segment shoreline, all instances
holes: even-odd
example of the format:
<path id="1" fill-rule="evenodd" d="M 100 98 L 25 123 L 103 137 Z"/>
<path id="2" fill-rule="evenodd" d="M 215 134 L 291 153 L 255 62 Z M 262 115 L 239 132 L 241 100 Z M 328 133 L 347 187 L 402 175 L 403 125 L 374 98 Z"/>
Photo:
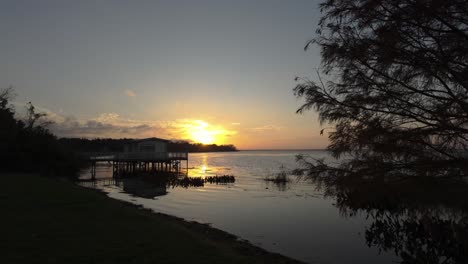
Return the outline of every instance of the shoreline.
<path id="1" fill-rule="evenodd" d="M 168 214 L 155 211 L 142 205 L 135 204 L 128 201 L 113 198 L 107 195 L 109 193 L 99 189 L 90 188 L 83 186 L 77 185 L 78 187 L 98 193 L 104 196 L 108 199 L 114 200 L 124 204 L 127 206 L 132 207 L 138 210 L 144 211 L 157 216 L 167 219 L 167 220 L 176 222 L 190 229 L 196 230 L 198 232 L 200 231 L 210 236 L 212 235 L 219 238 L 231 240 L 236 240 L 233 242 L 239 243 L 243 246 L 250 247 L 258 253 L 265 254 L 270 254 L 278 257 L 290 259 L 295 263 L 303 263 L 303 262 L 281 254 L 279 253 L 269 251 L 253 244 L 249 241 L 238 236 L 230 233 L 226 231 L 213 227 L 207 223 L 202 223 L 195 221 L 190 221 L 180 217 Z"/>
<path id="2" fill-rule="evenodd" d="M 77 244 L 92 252 L 87 261 L 109 263 L 129 263 L 128 259 L 132 257 L 134 263 L 177 263 L 188 260 L 194 263 L 211 263 L 215 262 L 236 263 L 303 263 L 278 253 L 272 253 L 234 235 L 206 224 L 190 221 L 174 216 L 157 212 L 139 205 L 111 198 L 104 191 L 80 186 L 69 180 L 42 177 L 28 174 L 10 173 L 0 175 L 6 184 L 7 191 L 0 196 L 0 202 L 7 210 L 2 227 L 14 226 L 6 231 L 6 242 L 4 246 L 7 263 L 30 263 L 47 261 L 53 258 L 53 262 L 80 263 L 84 262 L 79 249 L 70 247 L 69 243 L 75 244 L 75 240 L 82 241 L 91 240 L 91 243 Z M 37 237 L 61 237 L 63 244 L 57 244 L 54 239 L 37 239 Z M 109 261 L 109 254 L 105 254 L 105 258 L 95 252 L 110 252 L 110 256 L 115 255 L 115 261 Z M 104 230 L 102 234 L 88 231 L 90 229 Z M 27 239 L 30 233 L 36 233 L 36 239 Z M 105 243 L 98 243 L 102 240 L 112 244 L 110 248 L 105 247 Z M 20 186 L 22 192 L 15 192 L 14 185 Z M 73 233 L 73 236 L 62 237 L 63 233 Z M 51 249 L 58 254 L 46 253 Z M 38 254 L 47 258 L 41 260 Z M 143 244 L 145 255 L 141 253 Z M 56 218 L 64 220 L 57 223 Z M 164 246 L 164 252 L 159 251 Z M 17 219 L 21 224 L 17 226 Z"/>

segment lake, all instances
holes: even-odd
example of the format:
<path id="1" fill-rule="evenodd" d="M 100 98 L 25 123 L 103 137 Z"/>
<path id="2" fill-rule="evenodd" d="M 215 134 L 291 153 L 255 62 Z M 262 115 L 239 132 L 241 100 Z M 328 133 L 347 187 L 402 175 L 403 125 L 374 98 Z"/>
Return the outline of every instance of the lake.
<path id="1" fill-rule="evenodd" d="M 312 157 L 330 159 L 325 151 L 247 151 L 216 153 L 198 153 L 189 155 L 189 176 L 235 175 L 236 179 L 235 183 L 221 184 L 206 183 L 203 187 L 156 186 L 139 179 L 126 179 L 112 180 L 112 167 L 107 163 L 97 164 L 97 176 L 99 180 L 94 183 L 83 183 L 83 185 L 105 191 L 110 197 L 134 203 L 159 212 L 210 225 L 238 236 L 270 251 L 275 252 L 310 263 L 395 263 L 418 255 L 427 251 L 433 254 L 432 259 L 436 261 L 451 258 L 445 263 L 455 263 L 460 254 L 458 251 L 454 253 L 447 248 L 453 246 L 442 244 L 432 245 L 433 235 L 426 226 L 436 224 L 445 228 L 449 225 L 466 229 L 466 211 L 437 204 L 423 204 L 424 210 L 419 207 L 404 208 L 397 211 L 384 209 L 383 211 L 376 206 L 362 205 L 361 199 L 357 206 L 354 199 L 338 200 L 332 196 L 327 196 L 312 183 L 298 180 L 292 175 L 288 184 L 277 184 L 264 180 L 281 172 L 297 168 L 295 155 L 301 153 Z M 451 238 L 455 244 L 460 232 L 442 229 L 444 240 Z M 410 233 L 409 227 L 422 226 L 422 231 Z M 86 170 L 80 177 L 84 179 L 90 177 L 90 173 Z M 421 221 L 429 216 L 429 220 Z"/>

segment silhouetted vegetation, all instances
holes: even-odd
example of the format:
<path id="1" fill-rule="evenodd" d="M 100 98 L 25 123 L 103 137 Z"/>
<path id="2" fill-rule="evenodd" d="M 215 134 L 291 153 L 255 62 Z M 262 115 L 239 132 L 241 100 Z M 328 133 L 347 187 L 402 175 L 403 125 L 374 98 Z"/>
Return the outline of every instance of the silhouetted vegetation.
<path id="1" fill-rule="evenodd" d="M 80 162 L 69 149 L 63 146 L 51 132 L 45 127 L 48 121 L 44 121 L 45 114 L 37 112 L 34 106 L 30 102 L 27 107 L 27 115 L 24 121 L 15 118 L 15 111 L 9 104 L 13 91 L 12 87 L 0 91 L 0 122 L 1 126 L 0 133 L 0 171 L 38 172 L 44 175 L 52 175 L 66 177 L 74 177 L 79 170 L 80 166 Z"/>
<path id="2" fill-rule="evenodd" d="M 77 138 L 62 138 L 58 140 L 77 152 L 124 152 L 124 144 L 133 140 L 126 138 L 122 139 L 100 138 L 95 139 Z M 168 152 L 214 152 L 237 151 L 236 147 L 233 145 L 219 145 L 213 144 L 207 145 L 199 143 L 190 143 L 186 141 L 172 141 L 168 143 Z"/>
<path id="3" fill-rule="evenodd" d="M 462 181 L 423 177 L 419 179 L 413 178 L 403 182 L 389 182 L 385 183 L 381 181 L 356 179 L 325 186 L 326 195 L 336 199 L 336 204 L 343 216 L 352 217 L 363 214 L 370 221 L 365 231 L 365 239 L 368 246 L 377 248 L 381 251 L 394 253 L 401 258 L 401 263 L 412 264 L 422 263 L 429 264 L 447 263 L 445 264 L 468 263 L 468 203 L 465 198 L 468 188 L 467 182 Z"/>
<path id="4" fill-rule="evenodd" d="M 290 180 L 288 176 L 288 174 L 283 165 L 280 168 L 280 172 L 274 174 L 276 175 L 272 176 L 267 176 L 263 179 L 266 181 L 277 183 L 288 183 Z"/>
<path id="5" fill-rule="evenodd" d="M 231 175 L 226 175 L 202 177 L 197 177 L 181 176 L 176 173 L 172 173 L 160 174 L 159 172 L 157 176 L 153 175 L 149 175 L 143 176 L 144 180 L 152 183 L 156 183 L 160 186 L 164 186 L 173 188 L 178 187 L 182 187 L 186 188 L 191 187 L 203 187 L 205 183 L 216 184 L 220 184 L 235 183 L 235 177 Z"/>
<path id="6" fill-rule="evenodd" d="M 321 122 L 332 126 L 329 136 L 331 144 L 327 147 L 335 158 L 351 158 L 332 168 L 322 161 L 311 162 L 308 166 L 312 174 L 330 170 L 332 176 L 353 174 L 358 175 L 384 175 L 379 173 L 365 173 L 369 170 L 387 171 L 386 176 L 408 170 L 414 171 L 414 176 L 428 175 L 439 176 L 466 176 L 468 161 L 468 3 L 464 0 L 441 1 L 437 0 L 420 1 L 416 0 L 391 1 L 375 0 L 355 1 L 351 0 L 326 0 L 320 6 L 324 14 L 319 24 L 318 36 L 307 45 L 316 44 L 320 46 L 323 66 L 317 82 L 298 78 L 299 83 L 294 90 L 297 96 L 306 100 L 298 110 L 298 114 L 313 108 L 317 111 Z M 412 176 L 405 172 L 404 176 Z"/>
<path id="7" fill-rule="evenodd" d="M 465 198 L 468 191 L 468 184 L 465 179 L 461 178 L 457 169 L 453 171 L 454 175 L 450 175 L 450 170 L 444 166 L 445 177 L 427 177 L 433 175 L 426 169 L 416 169 L 389 170 L 376 161 L 373 168 L 371 163 L 366 164 L 367 170 L 346 170 L 339 166 L 333 167 L 322 161 L 318 161 L 314 164 L 306 161 L 301 157 L 303 168 L 299 170 L 300 174 L 313 183 L 328 197 L 333 198 L 342 215 L 348 217 L 364 215 L 369 223 L 364 233 L 366 242 L 369 247 L 375 247 L 384 252 L 393 253 L 399 257 L 402 263 L 409 264 L 443 264 L 468 263 L 468 203 Z M 357 161 L 347 161 L 351 164 Z"/>
<path id="8" fill-rule="evenodd" d="M 185 141 L 173 141 L 168 144 L 168 151 L 177 152 L 182 152 L 186 151 L 191 152 L 222 152 L 237 151 L 237 149 L 234 145 L 230 144 L 226 145 L 206 144 L 196 143 L 192 143 Z"/>
<path id="9" fill-rule="evenodd" d="M 217 176 L 208 176 L 204 178 L 204 181 L 210 183 L 221 184 L 230 183 L 234 183 L 235 181 L 235 177 L 232 175 L 219 175 L 221 176 L 215 175 Z"/>
<path id="10" fill-rule="evenodd" d="M 283 191 L 285 191 L 287 188 L 288 183 L 291 181 L 288 175 L 290 174 L 290 173 L 286 171 L 285 167 L 282 164 L 280 167 L 280 171 L 276 173 L 272 176 L 267 176 L 262 179 L 266 182 L 272 183 L 276 186 L 278 190 Z"/>
<path id="11" fill-rule="evenodd" d="M 176 187 L 178 186 L 186 188 L 191 187 L 203 187 L 205 182 L 204 181 L 202 177 L 182 177 L 184 178 L 179 179 L 174 183 L 173 183 L 172 187 Z"/>
<path id="12" fill-rule="evenodd" d="M 468 189 L 462 178 L 468 175 L 468 2 L 461 0 L 446 1 L 430 0 L 425 1 L 413 0 L 392 1 L 374 0 L 324 0 L 320 6 L 323 13 L 315 39 L 309 42 L 305 48 L 316 43 L 321 48 L 322 64 L 317 81 L 298 78 L 299 83 L 294 90 L 296 96 L 306 101 L 296 112 L 301 113 L 313 109 L 318 112 L 321 123 L 326 127 L 320 133 L 328 132 L 330 141 L 328 149 L 337 161 L 335 165 L 324 159 L 318 161 L 303 155 L 297 156 L 301 166 L 296 173 L 312 181 L 328 195 L 333 197 L 342 214 L 351 217 L 362 213 L 371 221 L 364 234 L 367 244 L 382 251 L 394 252 L 405 263 L 466 263 L 468 254 L 468 207 L 464 198 Z"/>

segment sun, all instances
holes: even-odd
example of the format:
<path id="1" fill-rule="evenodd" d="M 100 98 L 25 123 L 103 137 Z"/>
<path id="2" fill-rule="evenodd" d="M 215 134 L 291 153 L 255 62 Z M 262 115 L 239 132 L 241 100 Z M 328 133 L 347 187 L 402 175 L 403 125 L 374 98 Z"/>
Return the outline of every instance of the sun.
<path id="1" fill-rule="evenodd" d="M 210 129 L 208 123 L 205 122 L 200 120 L 196 120 L 191 128 L 189 133 L 192 140 L 199 143 L 206 144 L 212 144 L 217 140 L 216 136 L 218 133 L 217 131 Z"/>
<path id="2" fill-rule="evenodd" d="M 223 144 L 226 137 L 231 136 L 237 133 L 237 131 L 232 131 L 224 129 L 221 125 L 213 125 L 201 120 L 187 119 L 180 125 L 181 131 L 181 137 L 186 139 L 195 143 L 201 143 L 206 145 L 213 144 Z"/>
<path id="3" fill-rule="evenodd" d="M 215 141 L 215 136 L 209 131 L 203 129 L 199 129 L 201 130 L 198 130 L 191 132 L 191 139 L 195 141 L 204 144 L 213 144 Z"/>

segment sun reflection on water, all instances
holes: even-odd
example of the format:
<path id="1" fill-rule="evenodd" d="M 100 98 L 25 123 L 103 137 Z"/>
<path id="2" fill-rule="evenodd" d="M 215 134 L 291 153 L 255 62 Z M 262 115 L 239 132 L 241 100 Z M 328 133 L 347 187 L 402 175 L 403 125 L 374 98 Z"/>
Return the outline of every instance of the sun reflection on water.
<path id="1" fill-rule="evenodd" d="M 199 173 L 204 174 L 199 176 L 201 176 L 205 177 L 206 172 L 207 174 L 208 168 L 208 159 L 207 155 L 203 155 L 201 159 L 201 161 Z"/>

